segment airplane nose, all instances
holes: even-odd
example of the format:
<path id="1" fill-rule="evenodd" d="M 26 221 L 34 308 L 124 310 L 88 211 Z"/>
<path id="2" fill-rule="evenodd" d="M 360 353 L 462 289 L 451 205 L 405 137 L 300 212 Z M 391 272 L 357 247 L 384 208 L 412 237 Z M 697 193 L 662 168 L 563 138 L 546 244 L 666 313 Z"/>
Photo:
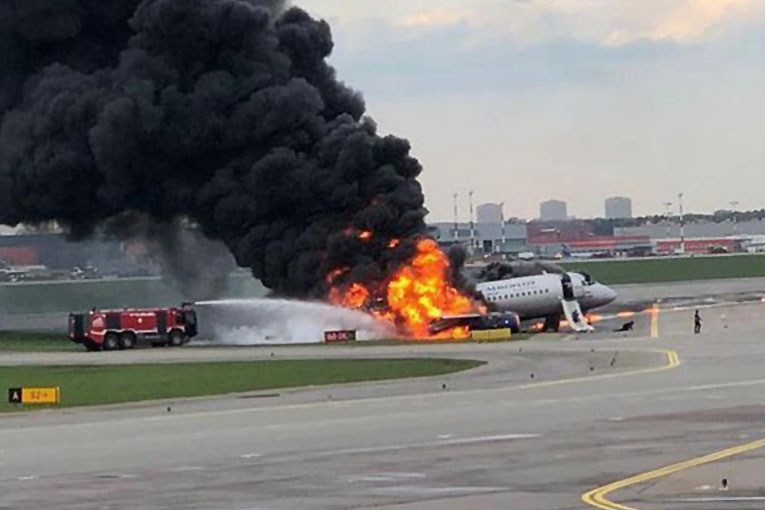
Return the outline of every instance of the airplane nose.
<path id="1" fill-rule="evenodd" d="M 601 293 L 603 304 L 611 303 L 613 301 L 617 298 L 617 294 L 614 290 L 607 286 L 602 285 Z"/>

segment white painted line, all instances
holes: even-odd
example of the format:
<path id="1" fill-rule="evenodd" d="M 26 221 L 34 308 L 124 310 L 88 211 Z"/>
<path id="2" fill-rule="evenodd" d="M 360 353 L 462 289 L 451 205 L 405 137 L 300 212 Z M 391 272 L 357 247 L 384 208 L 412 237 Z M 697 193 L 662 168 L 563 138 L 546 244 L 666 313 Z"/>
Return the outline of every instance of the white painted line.
<path id="1" fill-rule="evenodd" d="M 466 444 L 512 440 L 519 439 L 526 439 L 539 438 L 541 434 L 506 434 L 504 435 L 494 435 L 466 438 L 447 440 L 441 442 L 438 444 L 453 445 Z"/>
<path id="2" fill-rule="evenodd" d="M 664 500 L 669 502 L 688 503 L 725 502 L 737 502 L 760 501 L 765 501 L 765 496 L 733 496 L 729 497 L 708 497 L 686 498 L 680 498 Z"/>
<path id="3" fill-rule="evenodd" d="M 437 439 L 441 440 L 445 439 L 449 439 L 453 437 L 451 434 L 442 434 L 437 436 Z"/>
<path id="4" fill-rule="evenodd" d="M 264 454 L 258 453 L 248 453 L 240 455 L 240 458 L 244 459 L 248 459 L 260 457 Z"/>
<path id="5" fill-rule="evenodd" d="M 376 489 L 372 492 L 379 493 L 409 495 L 409 496 L 422 495 L 420 496 L 439 495 L 461 493 L 475 493 L 498 492 L 511 490 L 506 487 L 481 487 L 467 486 L 461 487 L 457 486 L 453 487 L 435 487 L 413 486 L 399 486 L 397 487 L 385 487 Z"/>
<path id="6" fill-rule="evenodd" d="M 363 482 L 396 482 L 408 479 L 421 479 L 426 478 L 426 475 L 422 473 L 417 473 L 405 472 L 401 473 L 393 472 L 388 473 L 373 473 L 365 475 L 359 475 L 348 477 L 348 483 Z"/>
<path id="7" fill-rule="evenodd" d="M 172 472 L 182 472 L 201 471 L 205 469 L 206 468 L 199 466 L 183 466 L 169 470 Z"/>
<path id="8" fill-rule="evenodd" d="M 19 481 L 26 481 L 35 480 L 39 479 L 39 476 L 35 475 L 27 475 L 25 476 L 21 476 L 16 479 Z"/>
<path id="9" fill-rule="evenodd" d="M 539 434 L 507 434 L 503 435 L 495 435 L 474 437 L 415 443 L 391 445 L 366 447 L 356 448 L 326 452 L 329 455 L 346 455 L 403 450 L 413 448 L 419 448 L 478 444 L 486 442 L 495 442 L 522 439 L 529 439 L 541 437 Z"/>

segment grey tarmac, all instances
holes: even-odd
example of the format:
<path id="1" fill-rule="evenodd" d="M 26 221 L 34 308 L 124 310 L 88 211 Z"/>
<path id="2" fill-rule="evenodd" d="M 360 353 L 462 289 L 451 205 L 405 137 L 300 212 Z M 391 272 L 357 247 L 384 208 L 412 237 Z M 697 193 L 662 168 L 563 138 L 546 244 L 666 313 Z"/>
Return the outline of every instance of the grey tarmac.
<path id="1" fill-rule="evenodd" d="M 561 510 L 584 508 L 580 496 L 588 490 L 647 471 L 765 437 L 765 409 L 761 396 L 765 387 L 764 304 L 757 302 L 704 309 L 704 333 L 692 335 L 692 310 L 658 314 L 658 339 L 650 338 L 650 316 L 638 316 L 636 332 L 615 335 L 605 323 L 598 334 L 578 336 L 552 335 L 515 343 L 350 348 L 216 349 L 165 351 L 162 361 L 270 357 L 409 356 L 465 357 L 490 361 L 485 367 L 451 376 L 377 384 L 310 388 L 262 398 L 235 395 L 173 402 L 169 413 L 166 402 L 123 407 L 40 412 L 0 417 L 0 509 L 249 509 L 340 508 L 431 509 L 483 508 Z M 722 508 L 720 501 L 701 501 L 720 494 L 715 483 L 725 475 L 732 481 L 723 508 L 759 508 L 760 481 L 745 473 L 762 472 L 764 451 L 755 450 L 720 463 L 711 463 L 609 494 L 609 498 L 631 508 Z M 0 364 L 89 360 L 89 354 L 53 353 L 37 357 L 2 356 Z M 682 363 L 668 370 L 661 350 L 676 350 Z M 143 361 L 138 350 L 122 360 Z M 126 353 L 109 353 L 108 363 Z"/>

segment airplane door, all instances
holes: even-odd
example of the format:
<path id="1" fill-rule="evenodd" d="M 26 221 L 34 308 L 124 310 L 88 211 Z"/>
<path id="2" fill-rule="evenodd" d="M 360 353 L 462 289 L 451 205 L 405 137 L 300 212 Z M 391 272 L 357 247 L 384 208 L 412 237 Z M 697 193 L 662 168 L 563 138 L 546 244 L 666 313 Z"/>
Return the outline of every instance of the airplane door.
<path id="1" fill-rule="evenodd" d="M 563 292 L 563 299 L 569 301 L 575 299 L 574 292 L 574 288 L 573 283 L 571 277 L 568 273 L 564 273 L 561 277 L 562 288 Z"/>

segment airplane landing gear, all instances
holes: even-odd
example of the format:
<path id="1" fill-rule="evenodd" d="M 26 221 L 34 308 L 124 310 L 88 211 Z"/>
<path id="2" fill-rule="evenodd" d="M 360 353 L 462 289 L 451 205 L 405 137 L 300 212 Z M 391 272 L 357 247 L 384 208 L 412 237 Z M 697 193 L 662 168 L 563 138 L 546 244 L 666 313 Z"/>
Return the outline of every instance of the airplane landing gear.
<path id="1" fill-rule="evenodd" d="M 560 315 L 550 316 L 546 317 L 542 330 L 544 332 L 552 331 L 553 332 L 559 332 L 561 319 Z"/>

